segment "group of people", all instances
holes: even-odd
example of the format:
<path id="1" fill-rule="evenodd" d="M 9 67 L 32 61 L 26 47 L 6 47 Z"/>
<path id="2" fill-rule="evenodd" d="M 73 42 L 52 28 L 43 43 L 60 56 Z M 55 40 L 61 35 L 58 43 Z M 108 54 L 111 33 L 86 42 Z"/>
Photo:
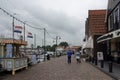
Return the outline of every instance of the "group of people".
<path id="1" fill-rule="evenodd" d="M 67 53 L 68 57 L 68 64 L 72 63 L 71 62 L 71 58 L 72 54 L 75 54 L 75 56 L 77 63 L 80 63 L 81 62 L 80 58 L 81 52 L 77 49 L 75 52 L 69 49 L 68 49 Z"/>

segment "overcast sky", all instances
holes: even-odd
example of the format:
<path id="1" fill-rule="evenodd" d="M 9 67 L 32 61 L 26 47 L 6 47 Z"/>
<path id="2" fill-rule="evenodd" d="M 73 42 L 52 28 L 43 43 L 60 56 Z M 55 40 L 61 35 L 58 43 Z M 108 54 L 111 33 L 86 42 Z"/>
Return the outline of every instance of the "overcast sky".
<path id="1" fill-rule="evenodd" d="M 85 32 L 85 21 L 88 16 L 88 10 L 103 9 L 107 9 L 107 4 L 108 0 L 0 0 L 0 7 L 12 14 L 16 13 L 18 15 L 14 15 L 14 16 L 23 21 L 24 21 L 29 24 L 35 26 L 33 27 L 45 28 L 47 28 L 46 29 L 48 33 L 46 33 L 46 45 L 50 44 L 51 45 L 56 44 L 54 43 L 52 38 L 56 38 L 54 37 L 58 36 L 62 38 L 58 40 L 58 43 L 62 41 L 66 41 L 67 42 L 71 45 L 82 45 L 83 43 L 84 36 Z M 0 10 L 0 18 L 1 16 L 0 23 L 0 30 L 1 28 L 0 34 L 4 35 L 3 34 L 7 37 L 11 37 L 12 35 L 12 18 L 11 18 Z M 37 45 L 42 45 L 43 33 L 43 31 L 42 30 L 38 30 L 31 28 L 28 26 L 26 26 L 26 33 L 29 32 L 31 32 L 37 36 Z M 23 26 L 23 24 L 17 21 L 15 21 L 15 25 L 19 25 Z M 27 41 L 28 39 L 29 45 L 30 45 L 33 40 L 34 39 L 30 39 L 26 38 Z M 49 36 L 48 34 L 49 32 Z"/>

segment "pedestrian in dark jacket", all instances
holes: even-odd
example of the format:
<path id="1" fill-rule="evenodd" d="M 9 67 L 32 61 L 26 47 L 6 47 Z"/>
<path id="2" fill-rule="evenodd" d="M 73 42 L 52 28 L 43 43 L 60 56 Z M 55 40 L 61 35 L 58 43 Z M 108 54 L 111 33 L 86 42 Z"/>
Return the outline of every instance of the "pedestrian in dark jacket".
<path id="1" fill-rule="evenodd" d="M 47 54 L 47 60 L 50 60 L 50 56 L 51 55 Z"/>
<path id="2" fill-rule="evenodd" d="M 70 49 L 67 51 L 68 59 L 68 64 L 72 63 L 71 62 L 71 58 L 72 52 Z"/>

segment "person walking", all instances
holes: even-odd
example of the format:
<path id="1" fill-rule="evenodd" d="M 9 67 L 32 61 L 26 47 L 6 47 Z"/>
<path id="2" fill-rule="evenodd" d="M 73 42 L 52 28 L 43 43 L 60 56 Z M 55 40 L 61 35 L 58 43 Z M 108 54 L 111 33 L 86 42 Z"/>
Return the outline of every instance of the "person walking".
<path id="1" fill-rule="evenodd" d="M 68 64 L 71 64 L 71 59 L 72 51 L 69 49 L 67 52 L 68 60 Z"/>
<path id="2" fill-rule="evenodd" d="M 50 54 L 47 54 L 47 60 L 50 60 Z"/>
<path id="3" fill-rule="evenodd" d="M 77 64 L 81 62 L 80 57 L 81 54 L 78 49 L 75 54 L 76 58 Z"/>

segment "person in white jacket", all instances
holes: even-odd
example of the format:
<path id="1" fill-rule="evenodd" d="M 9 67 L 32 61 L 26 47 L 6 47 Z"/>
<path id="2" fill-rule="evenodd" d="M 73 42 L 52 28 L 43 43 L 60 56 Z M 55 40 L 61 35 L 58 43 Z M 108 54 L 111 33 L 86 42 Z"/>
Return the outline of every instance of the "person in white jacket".
<path id="1" fill-rule="evenodd" d="M 81 54 L 78 49 L 75 54 L 77 63 L 80 63 L 81 62 L 80 57 Z"/>

